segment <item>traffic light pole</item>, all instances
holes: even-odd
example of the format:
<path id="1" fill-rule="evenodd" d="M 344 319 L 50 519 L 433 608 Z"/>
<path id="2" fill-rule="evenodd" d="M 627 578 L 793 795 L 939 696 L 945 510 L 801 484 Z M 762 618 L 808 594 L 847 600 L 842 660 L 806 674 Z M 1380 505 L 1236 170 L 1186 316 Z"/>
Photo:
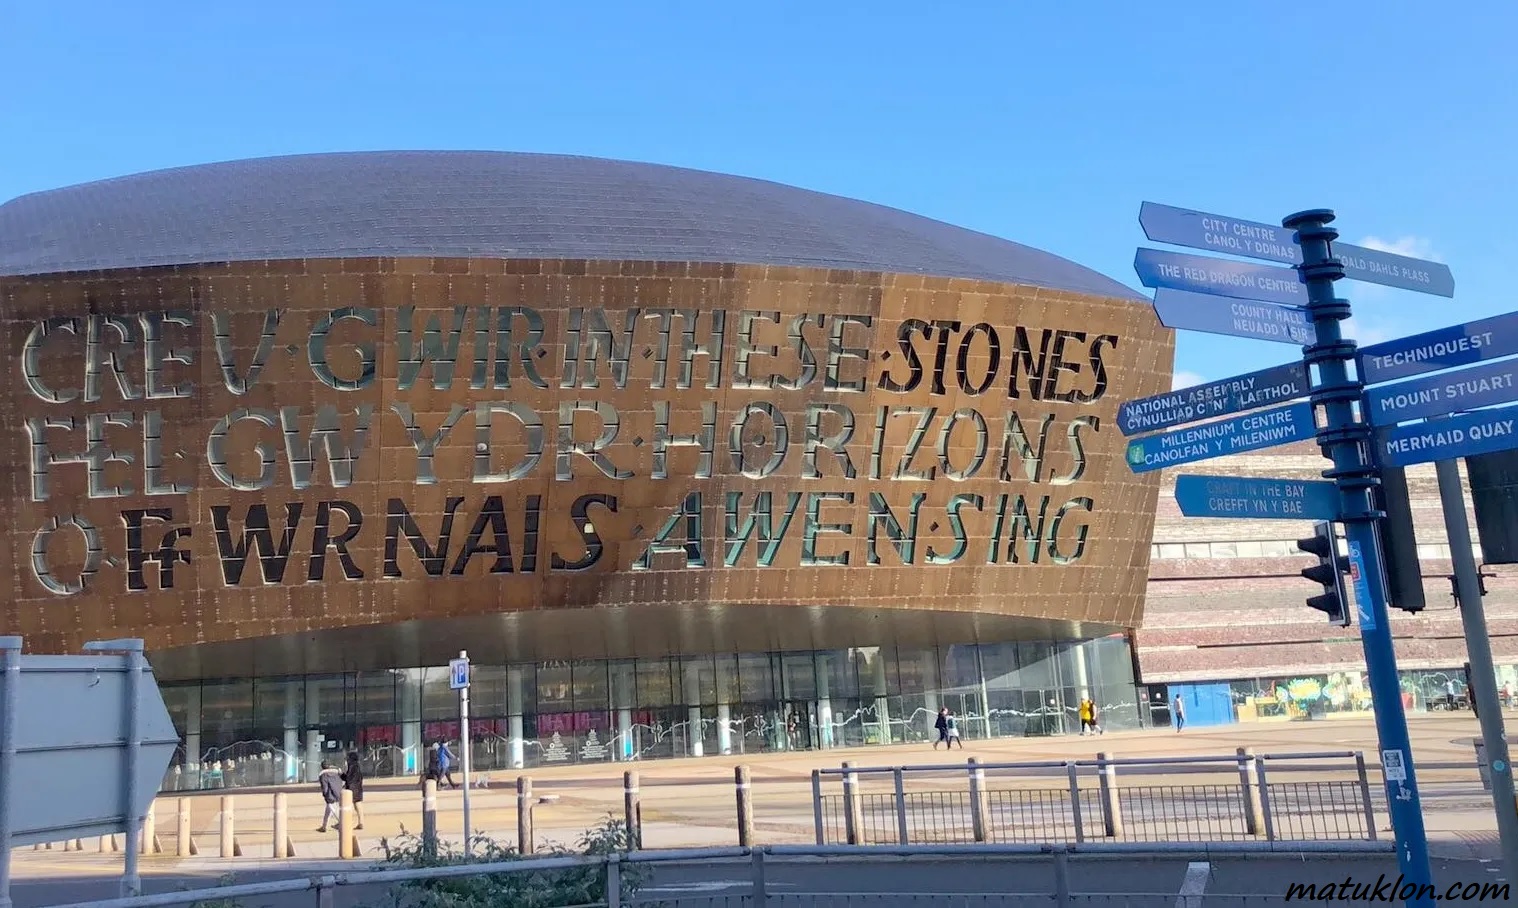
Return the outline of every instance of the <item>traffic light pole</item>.
<path id="1" fill-rule="evenodd" d="M 1487 761 L 1506 879 L 1518 879 L 1518 808 L 1500 701 L 1497 694 L 1492 652 L 1484 612 L 1478 566 L 1475 561 L 1465 506 L 1465 495 L 1455 460 L 1440 460 L 1436 464 L 1444 521 L 1454 569 L 1456 588 L 1471 669 L 1471 681 L 1468 693 L 1476 707 Z"/>
<path id="2" fill-rule="evenodd" d="M 1352 379 L 1348 367 L 1355 362 L 1356 344 L 1343 338 L 1340 322 L 1352 316 L 1349 301 L 1335 298 L 1334 282 L 1344 277 L 1343 264 L 1332 255 L 1331 242 L 1338 237 L 1332 210 L 1314 210 L 1297 213 L 1283 220 L 1283 227 L 1294 230 L 1303 261 L 1298 268 L 1308 296 L 1307 310 L 1316 331 L 1316 342 L 1304 350 L 1305 365 L 1318 368 L 1318 379 L 1310 398 L 1323 409 L 1327 422 L 1316 434 L 1321 448 L 1334 466 L 1322 475 L 1335 481 L 1341 493 L 1341 518 L 1344 523 L 1359 577 L 1354 581 L 1360 628 L 1378 732 L 1385 789 L 1395 836 L 1399 869 L 1415 895 L 1404 902 L 1410 908 L 1433 908 L 1431 868 L 1387 609 L 1385 575 L 1377 521 L 1383 515 L 1375 508 L 1374 491 L 1380 480 L 1371 456 L 1371 427 L 1354 412 L 1365 387 L 1357 373 Z"/>

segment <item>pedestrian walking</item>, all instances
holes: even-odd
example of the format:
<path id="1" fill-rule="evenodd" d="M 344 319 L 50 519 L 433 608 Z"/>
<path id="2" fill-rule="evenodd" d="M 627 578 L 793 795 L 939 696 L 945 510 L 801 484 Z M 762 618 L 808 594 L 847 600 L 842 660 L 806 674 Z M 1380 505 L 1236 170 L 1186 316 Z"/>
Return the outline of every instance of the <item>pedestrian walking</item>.
<path id="1" fill-rule="evenodd" d="M 340 821 L 340 806 L 343 783 L 340 771 L 328 761 L 323 761 L 318 777 L 319 789 L 324 802 L 324 812 L 319 832 L 328 832 L 329 821 L 335 830 Z"/>
<path id="2" fill-rule="evenodd" d="M 934 727 L 937 732 L 937 737 L 933 743 L 933 749 L 937 749 L 939 743 L 944 743 L 947 747 L 949 743 L 948 728 L 949 730 L 948 709 L 944 707 L 940 709 L 935 722 Z"/>
<path id="3" fill-rule="evenodd" d="M 962 751 L 963 746 L 956 720 L 952 712 L 949 712 L 946 717 L 946 749 L 952 749 L 953 743 L 957 743 Z"/>
<path id="4" fill-rule="evenodd" d="M 1184 727 L 1186 719 L 1182 698 L 1178 695 L 1173 699 L 1172 706 L 1172 715 L 1176 731 L 1179 733 Z"/>
<path id="5" fill-rule="evenodd" d="M 1090 731 L 1099 735 L 1104 733 L 1098 721 L 1098 709 L 1093 700 L 1088 695 L 1079 702 L 1078 713 L 1081 725 L 1081 735 L 1085 736 Z"/>
<path id="6" fill-rule="evenodd" d="M 347 756 L 347 767 L 341 776 L 344 788 L 351 791 L 356 823 L 355 830 L 363 830 L 363 812 L 362 808 L 364 776 L 358 753 L 350 751 Z"/>
<path id="7" fill-rule="evenodd" d="M 452 768 L 454 764 L 454 758 L 444 741 L 439 740 L 437 744 L 438 749 L 439 767 L 440 778 L 446 781 L 447 786 L 455 789 L 458 787 L 452 776 Z"/>

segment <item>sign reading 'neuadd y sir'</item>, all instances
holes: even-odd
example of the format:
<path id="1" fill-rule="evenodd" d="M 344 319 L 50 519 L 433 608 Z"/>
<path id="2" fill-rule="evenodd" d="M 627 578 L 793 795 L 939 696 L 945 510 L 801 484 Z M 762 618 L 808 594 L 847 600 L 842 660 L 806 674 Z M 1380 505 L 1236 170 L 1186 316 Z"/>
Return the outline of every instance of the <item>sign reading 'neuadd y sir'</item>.
<path id="1" fill-rule="evenodd" d="M 1127 436 L 1162 430 L 1183 424 L 1217 417 L 1305 397 L 1310 391 L 1306 367 L 1299 361 L 1247 374 L 1150 397 L 1125 402 L 1119 406 L 1118 429 Z"/>
<path id="2" fill-rule="evenodd" d="M 1225 298 L 1179 290 L 1158 289 L 1154 301 L 1156 314 L 1166 327 L 1301 345 L 1312 344 L 1315 339 L 1315 330 L 1304 308 L 1257 301 Z"/>

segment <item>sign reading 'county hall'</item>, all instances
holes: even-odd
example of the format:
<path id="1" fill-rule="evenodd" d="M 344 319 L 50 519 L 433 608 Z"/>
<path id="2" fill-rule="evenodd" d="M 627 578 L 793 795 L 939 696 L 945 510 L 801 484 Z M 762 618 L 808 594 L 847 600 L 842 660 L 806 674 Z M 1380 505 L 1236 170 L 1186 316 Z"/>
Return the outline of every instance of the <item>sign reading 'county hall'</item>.
<path id="1" fill-rule="evenodd" d="M 868 312 L 656 306 L 515 305 L 377 306 L 354 301 L 305 310 L 270 304 L 226 311 L 164 302 L 117 313 L 63 312 L 11 324 L 11 432 L 23 436 L 28 582 L 56 596 L 174 589 L 184 574 L 207 569 L 225 587 L 345 580 L 571 574 L 604 568 L 610 547 L 632 547 L 627 571 L 749 567 L 777 569 L 851 565 L 1074 564 L 1089 555 L 1095 500 L 1090 454 L 1120 444 L 1093 404 L 1104 401 L 1124 339 L 1117 333 L 1018 322 L 1014 310 L 982 318 L 885 318 Z M 628 512 L 651 517 L 628 526 Z"/>

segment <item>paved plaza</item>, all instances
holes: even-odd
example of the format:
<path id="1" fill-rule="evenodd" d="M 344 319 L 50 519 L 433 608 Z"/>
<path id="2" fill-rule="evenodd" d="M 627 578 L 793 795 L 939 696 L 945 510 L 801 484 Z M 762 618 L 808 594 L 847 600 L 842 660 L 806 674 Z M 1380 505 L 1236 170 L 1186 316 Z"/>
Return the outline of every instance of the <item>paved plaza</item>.
<path id="1" fill-rule="evenodd" d="M 534 785 L 536 841 L 573 845 L 581 831 L 623 811 L 623 770 L 640 772 L 645 846 L 652 848 L 736 845 L 733 766 L 750 766 L 754 788 L 755 838 L 759 844 L 805 844 L 814 841 L 810 772 L 850 760 L 862 767 L 958 762 L 972 756 L 986 762 L 1093 759 L 1100 750 L 1120 758 L 1232 754 L 1241 745 L 1261 754 L 1364 750 L 1378 802 L 1380 785 L 1373 720 L 1368 716 L 1270 724 L 1112 732 L 1103 736 L 970 741 L 949 755 L 926 744 L 535 769 L 528 773 Z M 1481 788 L 1470 741 L 1478 726 L 1470 713 L 1410 716 L 1429 834 L 1436 856 L 1453 859 L 1496 858 L 1496 832 L 1489 796 Z M 271 864 L 273 789 L 235 790 L 236 835 L 243 857 L 223 860 L 218 851 L 222 791 L 184 795 L 192 805 L 192 833 L 200 855 L 186 860 L 175 856 L 176 795 L 158 800 L 156 831 L 164 852 L 143 860 L 144 872 L 218 872 Z M 376 854 L 382 839 L 421 828 L 421 795 L 414 779 L 372 779 L 366 784 L 365 827 L 357 836 L 365 857 Z M 317 832 L 323 805 L 314 785 L 285 787 L 289 805 L 289 832 L 298 861 L 330 861 L 338 856 L 337 835 Z M 120 855 L 100 854 L 95 840 L 86 840 L 83 851 L 19 849 L 14 859 L 17 878 L 119 872 Z M 473 826 L 505 844 L 516 843 L 516 773 L 490 773 L 490 788 L 471 792 Z M 443 836 L 457 840 L 462 832 L 461 791 L 440 791 L 438 825 Z M 1144 772 L 1142 785 L 1196 784 L 1177 773 L 1157 769 Z M 999 777 L 999 784 L 1057 787 L 1062 783 L 1047 776 L 1041 779 Z M 1384 809 L 1376 814 L 1378 830 L 1390 828 Z M 951 776 L 939 786 L 964 784 Z"/>

